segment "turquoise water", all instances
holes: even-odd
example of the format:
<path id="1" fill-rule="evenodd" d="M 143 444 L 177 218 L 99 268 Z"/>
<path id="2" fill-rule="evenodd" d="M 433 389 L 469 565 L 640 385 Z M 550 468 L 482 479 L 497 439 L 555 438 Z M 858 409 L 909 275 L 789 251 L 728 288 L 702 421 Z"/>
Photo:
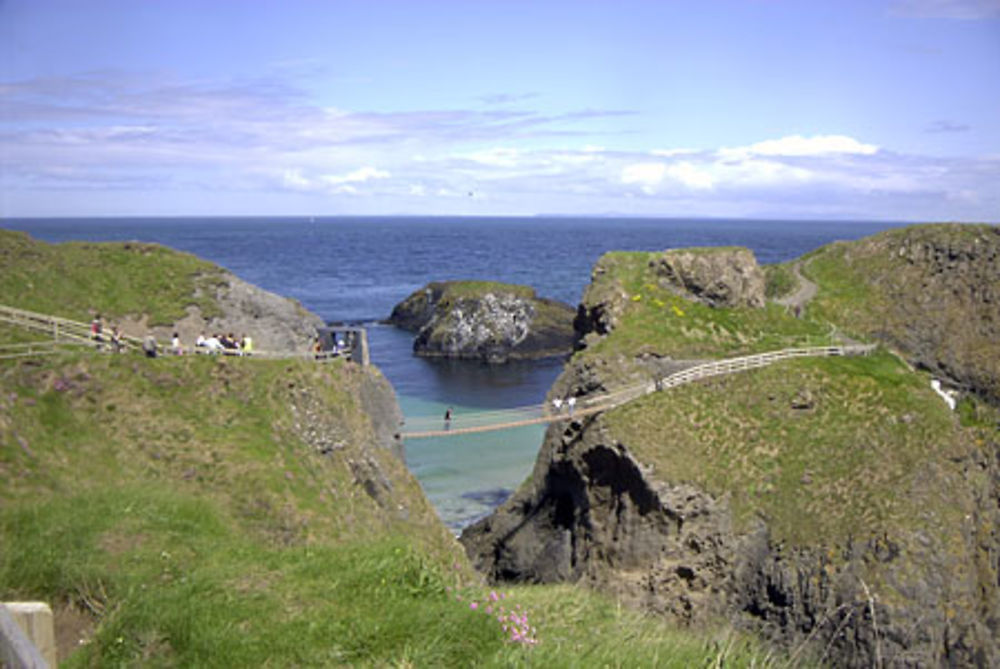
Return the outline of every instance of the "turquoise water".
<path id="1" fill-rule="evenodd" d="M 455 530 L 488 513 L 524 481 L 531 471 L 544 433 L 545 425 L 532 425 L 502 431 L 408 440 L 406 444 L 407 464 L 420 482 L 427 496 L 445 523 Z M 399 403 L 407 417 L 434 416 L 442 416 L 448 407 L 452 408 L 454 426 L 460 426 L 463 413 L 477 411 L 482 408 L 449 403 L 437 402 L 402 396 Z"/>

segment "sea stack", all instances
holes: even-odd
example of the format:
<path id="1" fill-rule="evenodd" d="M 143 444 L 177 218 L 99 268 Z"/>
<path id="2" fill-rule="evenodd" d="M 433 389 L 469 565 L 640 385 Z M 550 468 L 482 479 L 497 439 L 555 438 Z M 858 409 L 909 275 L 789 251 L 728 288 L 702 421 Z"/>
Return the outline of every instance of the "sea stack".
<path id="1" fill-rule="evenodd" d="M 504 363 L 511 360 L 544 358 L 568 354 L 572 351 L 574 338 L 573 322 L 575 311 L 570 305 L 537 296 L 534 289 L 527 286 L 481 281 L 431 282 L 412 294 L 394 308 L 389 320 L 393 325 L 417 332 L 413 349 L 418 356 L 478 360 L 490 363 Z"/>

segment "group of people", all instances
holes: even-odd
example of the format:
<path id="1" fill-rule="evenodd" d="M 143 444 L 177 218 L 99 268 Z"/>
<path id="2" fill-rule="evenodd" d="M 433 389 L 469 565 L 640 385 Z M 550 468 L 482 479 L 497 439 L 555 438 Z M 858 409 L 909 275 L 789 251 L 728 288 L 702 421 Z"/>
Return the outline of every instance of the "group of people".
<path id="1" fill-rule="evenodd" d="M 254 345 L 251 337 L 245 334 L 239 339 L 233 333 L 225 334 L 214 334 L 209 338 L 203 333 L 198 336 L 195 346 L 195 352 L 203 353 L 237 355 L 245 356 L 252 354 Z M 119 326 L 115 324 L 111 325 L 110 331 L 106 331 L 101 315 L 97 313 L 90 323 L 90 335 L 98 350 L 105 350 L 105 346 L 111 351 L 117 353 L 125 351 L 125 342 Z M 182 355 L 186 352 L 177 331 L 172 333 L 171 346 L 162 352 L 154 335 L 150 332 L 142 339 L 141 348 L 146 357 L 156 357 L 159 353 L 164 352 L 175 355 Z"/>
<path id="2" fill-rule="evenodd" d="M 575 407 L 577 398 L 575 396 L 571 396 L 564 401 L 562 398 L 556 398 L 552 400 L 553 410 L 554 408 L 554 414 L 560 414 L 565 403 L 567 410 L 568 416 L 572 417 Z"/>
<path id="3" fill-rule="evenodd" d="M 202 332 L 195 341 L 196 352 L 204 352 L 212 354 L 243 355 L 251 355 L 253 351 L 253 339 L 245 333 L 241 338 L 237 338 L 233 333 L 225 334 L 217 333 L 207 338 Z"/>
<path id="4" fill-rule="evenodd" d="M 97 350 L 104 350 L 105 344 L 108 344 L 112 352 L 119 353 L 124 350 L 124 346 L 121 333 L 117 324 L 113 324 L 110 329 L 110 334 L 105 334 L 103 323 L 100 314 L 96 314 L 90 325 L 90 331 L 92 340 L 94 340 Z"/>

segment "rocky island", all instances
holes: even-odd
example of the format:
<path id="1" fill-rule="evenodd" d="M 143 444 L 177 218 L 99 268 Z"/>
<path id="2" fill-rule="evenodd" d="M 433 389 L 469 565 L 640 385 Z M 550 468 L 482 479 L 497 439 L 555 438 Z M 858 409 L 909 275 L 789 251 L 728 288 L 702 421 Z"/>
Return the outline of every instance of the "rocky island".
<path id="1" fill-rule="evenodd" d="M 388 322 L 415 332 L 414 351 L 418 356 L 479 360 L 491 363 L 503 363 L 509 360 L 534 359 L 564 355 L 572 351 L 574 336 L 573 324 L 574 310 L 569 305 L 536 296 L 534 289 L 526 286 L 480 281 L 431 282 L 412 294 L 394 308 Z"/>
<path id="2" fill-rule="evenodd" d="M 587 396 L 608 392 L 699 361 L 796 346 L 870 340 L 882 346 L 868 358 L 801 359 L 652 394 L 605 413 L 550 425 L 531 476 L 501 508 L 463 533 L 461 540 L 474 564 L 494 582 L 585 584 L 675 623 L 701 625 L 721 617 L 782 644 L 793 657 L 843 666 L 996 666 L 1000 658 L 1000 413 L 997 409 L 1000 229 L 988 226 L 936 225 L 893 230 L 856 242 L 833 244 L 763 274 L 746 250 L 730 249 L 606 254 L 597 264 L 576 320 L 580 349 L 551 389 L 550 397 Z M 781 291 L 766 285 L 770 279 L 797 277 L 816 286 L 815 296 L 799 309 L 762 298 Z M 954 413 L 932 387 L 930 375 L 962 394 Z"/>

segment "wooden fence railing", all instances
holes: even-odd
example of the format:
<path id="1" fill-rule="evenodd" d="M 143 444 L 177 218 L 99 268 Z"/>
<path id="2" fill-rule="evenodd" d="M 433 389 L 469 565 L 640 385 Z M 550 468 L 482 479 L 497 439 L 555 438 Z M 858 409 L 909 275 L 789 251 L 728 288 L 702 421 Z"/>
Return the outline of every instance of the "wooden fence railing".
<path id="1" fill-rule="evenodd" d="M 0 322 L 51 336 L 51 340 L 22 344 L 0 345 L 0 359 L 46 355 L 62 352 L 67 349 L 67 345 L 80 345 L 95 346 L 98 342 L 94 341 L 89 324 L 56 316 L 0 305 Z M 305 359 L 320 362 L 327 362 L 343 356 L 354 359 L 353 351 L 271 351 L 254 349 L 252 357 L 258 359 Z M 367 335 L 363 328 L 352 328 L 358 332 L 358 340 L 361 353 L 359 363 L 368 364 Z M 123 350 L 141 350 L 142 338 L 121 334 L 120 341 Z M 110 344 L 110 333 L 105 329 L 102 334 L 102 347 L 107 348 Z M 170 354 L 170 346 L 157 342 L 157 349 L 160 354 Z M 241 351 L 226 349 L 215 353 L 223 355 L 241 356 Z M 210 353 L 206 350 L 186 347 L 187 352 Z"/>

